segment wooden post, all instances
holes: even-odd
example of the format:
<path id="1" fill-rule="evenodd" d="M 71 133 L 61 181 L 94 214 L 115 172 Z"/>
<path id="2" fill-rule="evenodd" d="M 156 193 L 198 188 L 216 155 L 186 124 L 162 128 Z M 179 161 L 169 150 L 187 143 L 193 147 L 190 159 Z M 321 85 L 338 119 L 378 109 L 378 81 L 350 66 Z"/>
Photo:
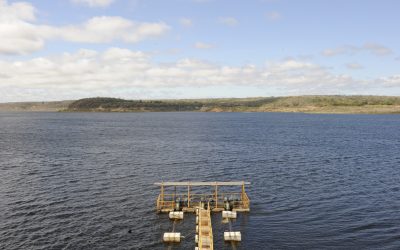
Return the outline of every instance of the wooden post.
<path id="1" fill-rule="evenodd" d="M 173 199 L 175 202 L 176 198 L 176 186 L 174 186 L 174 194 Z"/>
<path id="2" fill-rule="evenodd" d="M 216 183 L 215 188 L 215 208 L 219 207 L 218 206 L 218 186 Z"/>
<path id="3" fill-rule="evenodd" d="M 245 184 L 243 180 L 242 189 L 242 196 L 241 194 L 242 197 L 241 198 L 243 203 L 245 191 Z"/>
<path id="4" fill-rule="evenodd" d="M 164 188 L 163 183 L 162 181 L 161 188 L 161 207 L 165 206 L 164 205 Z"/>
<path id="5" fill-rule="evenodd" d="M 188 185 L 188 208 L 190 208 L 190 182 Z"/>

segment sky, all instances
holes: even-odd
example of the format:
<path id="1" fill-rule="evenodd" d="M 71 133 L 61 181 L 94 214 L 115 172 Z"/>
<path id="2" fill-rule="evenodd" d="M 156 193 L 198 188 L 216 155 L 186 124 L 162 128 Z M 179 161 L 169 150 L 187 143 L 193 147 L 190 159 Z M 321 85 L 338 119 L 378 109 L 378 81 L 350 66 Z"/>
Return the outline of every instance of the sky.
<path id="1" fill-rule="evenodd" d="M 312 95 L 400 95 L 400 14 L 400 1 L 396 0 L 186 0 L 44 0 L 22 1 L 0 0 L 0 102 L 72 100 L 81 98 L 101 96 L 134 99 L 204 98 Z"/>

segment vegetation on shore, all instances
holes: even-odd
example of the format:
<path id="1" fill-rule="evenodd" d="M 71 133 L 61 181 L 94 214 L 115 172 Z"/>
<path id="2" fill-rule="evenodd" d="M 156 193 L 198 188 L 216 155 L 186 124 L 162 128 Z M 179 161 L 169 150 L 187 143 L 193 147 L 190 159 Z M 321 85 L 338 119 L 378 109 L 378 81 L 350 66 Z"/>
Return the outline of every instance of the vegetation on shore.
<path id="1" fill-rule="evenodd" d="M 374 96 L 293 96 L 291 97 L 269 97 L 247 98 L 206 99 L 170 100 L 127 100 L 115 98 L 108 98 L 102 97 L 81 99 L 71 103 L 64 111 L 75 112 L 163 112 L 186 111 L 209 112 L 294 112 L 319 113 L 400 113 L 400 97 Z"/>
<path id="2" fill-rule="evenodd" d="M 0 104 L 0 111 L 14 111 L 18 112 L 45 111 L 86 112 L 177 112 L 181 111 L 192 112 L 293 112 L 316 113 L 352 113 L 379 114 L 396 113 L 400 114 L 400 97 L 376 96 L 293 96 L 291 97 L 267 97 L 245 98 L 202 99 L 160 100 L 127 100 L 115 98 L 107 98 L 101 97 L 81 99 L 74 101 L 44 102 L 32 102 L 6 103 Z"/>
<path id="3" fill-rule="evenodd" d="M 20 102 L 4 103 L 0 103 L 0 111 L 5 112 L 56 112 L 58 111 L 67 109 L 70 104 L 75 101 L 54 101 L 52 102 Z"/>

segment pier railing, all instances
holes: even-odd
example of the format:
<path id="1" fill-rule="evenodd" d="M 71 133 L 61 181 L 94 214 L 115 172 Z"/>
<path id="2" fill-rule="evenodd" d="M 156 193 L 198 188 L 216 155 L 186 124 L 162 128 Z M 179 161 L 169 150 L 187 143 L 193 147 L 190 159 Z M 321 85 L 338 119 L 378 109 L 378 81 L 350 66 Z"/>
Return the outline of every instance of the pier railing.
<path id="1" fill-rule="evenodd" d="M 159 195 L 157 201 L 157 211 L 166 210 L 174 210 L 178 202 L 181 209 L 184 208 L 193 209 L 198 206 L 199 206 L 201 202 L 207 202 L 209 205 L 211 210 L 223 210 L 226 201 L 228 201 L 232 209 L 239 210 L 248 210 L 250 207 L 250 201 L 246 193 L 219 193 L 217 197 L 215 194 L 203 194 L 191 193 L 189 198 L 188 193 L 165 193 Z"/>

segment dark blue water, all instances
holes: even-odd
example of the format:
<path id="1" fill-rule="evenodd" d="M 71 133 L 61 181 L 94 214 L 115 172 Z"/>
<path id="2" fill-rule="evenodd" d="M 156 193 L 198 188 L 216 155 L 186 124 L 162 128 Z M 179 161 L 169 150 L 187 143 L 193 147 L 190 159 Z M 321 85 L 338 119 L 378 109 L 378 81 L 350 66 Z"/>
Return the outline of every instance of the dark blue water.
<path id="1" fill-rule="evenodd" d="M 186 237 L 180 245 L 168 246 L 160 242 L 163 232 L 171 230 L 172 224 L 165 215 L 155 214 L 155 200 L 159 190 L 151 184 L 156 181 L 217 180 L 246 180 L 252 183 L 248 191 L 252 203 L 250 214 L 240 214 L 232 228 L 242 232 L 243 241 L 236 249 L 400 249 L 400 115 L 324 115 L 261 113 L 0 113 L 0 249 L 169 249 L 194 249 L 194 217 L 189 215 L 175 227 Z M 216 214 L 212 217 L 216 249 L 231 249 L 231 245 L 223 243 L 223 231 L 227 229 L 227 224 L 222 224 L 220 215 Z"/>

